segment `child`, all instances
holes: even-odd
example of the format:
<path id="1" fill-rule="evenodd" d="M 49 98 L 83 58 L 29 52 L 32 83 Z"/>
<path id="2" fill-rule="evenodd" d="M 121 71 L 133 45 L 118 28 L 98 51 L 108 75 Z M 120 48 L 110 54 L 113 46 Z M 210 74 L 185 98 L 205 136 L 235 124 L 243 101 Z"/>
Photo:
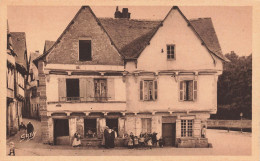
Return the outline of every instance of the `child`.
<path id="1" fill-rule="evenodd" d="M 139 145 L 143 147 L 145 146 L 145 139 L 143 135 L 142 136 L 140 135 L 139 141 Z"/>
<path id="2" fill-rule="evenodd" d="M 149 146 L 151 150 L 152 148 L 152 139 L 153 138 L 149 137 L 147 142 L 148 148 Z"/>
<path id="3" fill-rule="evenodd" d="M 138 143 L 139 145 L 138 140 L 137 136 L 136 135 L 134 138 L 134 147 L 137 148 L 138 148 Z"/>
<path id="4" fill-rule="evenodd" d="M 14 157 L 15 155 L 15 149 L 14 142 L 10 142 L 9 147 L 10 147 L 10 151 L 8 155 L 10 156 L 12 153 Z"/>
<path id="5" fill-rule="evenodd" d="M 132 140 L 130 136 L 129 138 L 128 141 L 128 148 L 131 149 L 133 148 L 133 138 Z"/>
<path id="6" fill-rule="evenodd" d="M 161 137 L 160 136 L 159 142 L 159 146 L 162 148 L 165 144 L 165 142 L 163 138 Z"/>

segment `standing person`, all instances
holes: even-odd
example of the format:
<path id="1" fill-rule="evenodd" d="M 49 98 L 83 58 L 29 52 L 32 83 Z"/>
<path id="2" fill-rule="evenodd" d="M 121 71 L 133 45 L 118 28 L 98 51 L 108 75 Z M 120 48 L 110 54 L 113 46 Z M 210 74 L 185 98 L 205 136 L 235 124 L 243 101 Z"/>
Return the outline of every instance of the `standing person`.
<path id="1" fill-rule="evenodd" d="M 27 125 L 27 133 L 29 136 L 29 138 L 32 138 L 33 136 L 34 127 L 30 121 L 29 121 Z"/>
<path id="2" fill-rule="evenodd" d="M 159 142 L 159 146 L 162 148 L 165 144 L 164 138 L 160 137 Z"/>
<path id="3" fill-rule="evenodd" d="M 73 147 L 77 147 L 81 146 L 80 133 L 79 135 L 77 131 L 74 135 L 74 137 L 72 145 Z"/>
<path id="4" fill-rule="evenodd" d="M 9 157 L 12 153 L 14 157 L 15 155 L 15 149 L 14 142 L 10 142 L 9 145 L 10 148 L 8 156 L 9 154 Z"/>
<path id="5" fill-rule="evenodd" d="M 138 148 L 139 144 L 137 136 L 135 136 L 134 139 L 134 147 L 137 148 Z"/>
<path id="6" fill-rule="evenodd" d="M 110 148 L 114 148 L 115 146 L 114 139 L 115 141 L 116 134 L 116 130 L 115 132 L 112 128 L 111 130 L 110 141 Z"/>
<path id="7" fill-rule="evenodd" d="M 19 131 L 22 130 L 20 131 L 25 131 L 27 129 L 23 122 L 21 122 L 21 124 L 19 126 Z"/>
<path id="8" fill-rule="evenodd" d="M 106 125 L 104 132 L 105 144 L 105 148 L 109 148 L 109 135 L 108 128 Z"/>
<path id="9" fill-rule="evenodd" d="M 206 126 L 204 124 L 203 127 L 201 131 L 201 134 L 202 138 L 206 138 Z"/>
<path id="10" fill-rule="evenodd" d="M 153 132 L 152 136 L 152 140 L 153 146 L 157 146 L 157 133 L 155 132 Z"/>

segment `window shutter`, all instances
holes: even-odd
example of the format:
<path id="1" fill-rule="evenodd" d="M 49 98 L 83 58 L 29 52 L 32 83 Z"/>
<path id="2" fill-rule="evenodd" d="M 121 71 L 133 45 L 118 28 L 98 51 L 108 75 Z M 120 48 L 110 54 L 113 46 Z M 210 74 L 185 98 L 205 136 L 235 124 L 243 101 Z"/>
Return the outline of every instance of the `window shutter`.
<path id="1" fill-rule="evenodd" d="M 147 132 L 151 133 L 152 132 L 151 128 L 152 128 L 151 122 L 152 122 L 150 118 L 146 119 L 147 121 Z"/>
<path id="2" fill-rule="evenodd" d="M 95 91 L 94 86 L 94 82 L 93 78 L 87 78 L 86 81 L 86 89 L 87 87 L 86 93 L 87 101 L 93 101 L 94 99 L 94 89 Z"/>
<path id="3" fill-rule="evenodd" d="M 79 87 L 80 93 L 80 98 L 81 96 L 80 100 L 82 101 L 86 101 L 87 93 L 86 94 L 87 90 L 87 83 L 85 82 L 87 82 L 86 78 L 80 78 L 79 83 L 80 89 Z"/>
<path id="4" fill-rule="evenodd" d="M 184 99 L 184 81 L 181 81 L 180 84 L 180 101 L 183 101 Z"/>
<path id="5" fill-rule="evenodd" d="M 115 100 L 115 91 L 114 82 L 114 78 L 108 78 L 107 81 L 107 90 L 108 94 L 107 92 L 108 96 L 107 94 L 108 100 Z"/>
<path id="6" fill-rule="evenodd" d="M 188 85 L 189 83 L 188 88 L 189 86 L 188 91 L 188 100 L 191 101 L 194 99 L 193 94 L 194 89 L 193 86 L 194 81 L 188 81 Z"/>
<path id="7" fill-rule="evenodd" d="M 143 100 L 143 81 L 140 81 L 140 100 Z"/>
<path id="8" fill-rule="evenodd" d="M 154 80 L 154 97 L 153 95 L 154 100 L 157 100 L 158 94 L 157 96 L 158 92 L 157 93 L 158 89 L 157 91 L 158 87 L 157 80 Z"/>
<path id="9" fill-rule="evenodd" d="M 195 79 L 193 82 L 193 99 L 196 100 L 197 100 L 197 81 Z"/>
<path id="10" fill-rule="evenodd" d="M 59 101 L 66 101 L 66 97 L 65 99 L 66 95 L 66 79 L 64 78 L 58 78 L 58 89 L 59 97 Z"/>

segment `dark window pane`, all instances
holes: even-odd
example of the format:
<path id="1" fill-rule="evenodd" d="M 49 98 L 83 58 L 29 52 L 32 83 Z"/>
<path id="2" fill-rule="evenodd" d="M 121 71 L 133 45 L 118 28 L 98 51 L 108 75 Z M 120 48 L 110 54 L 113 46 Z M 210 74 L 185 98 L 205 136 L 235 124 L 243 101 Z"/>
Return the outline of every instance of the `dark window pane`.
<path id="1" fill-rule="evenodd" d="M 66 85 L 67 93 L 67 97 L 72 97 L 76 98 L 74 97 L 79 97 L 79 79 L 66 79 Z"/>
<path id="2" fill-rule="evenodd" d="M 79 60 L 82 61 L 88 61 L 92 60 L 91 45 L 91 40 L 79 40 Z"/>

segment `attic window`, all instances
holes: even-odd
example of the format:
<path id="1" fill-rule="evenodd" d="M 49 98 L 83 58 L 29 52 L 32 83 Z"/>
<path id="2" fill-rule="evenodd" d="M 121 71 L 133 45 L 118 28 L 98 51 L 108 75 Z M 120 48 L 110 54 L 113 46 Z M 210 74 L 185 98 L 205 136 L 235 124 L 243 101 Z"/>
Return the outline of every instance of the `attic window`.
<path id="1" fill-rule="evenodd" d="M 79 61 L 91 61 L 92 59 L 91 43 L 91 40 L 79 40 Z"/>
<path id="2" fill-rule="evenodd" d="M 167 45 L 167 59 L 170 60 L 175 59 L 175 45 Z"/>

